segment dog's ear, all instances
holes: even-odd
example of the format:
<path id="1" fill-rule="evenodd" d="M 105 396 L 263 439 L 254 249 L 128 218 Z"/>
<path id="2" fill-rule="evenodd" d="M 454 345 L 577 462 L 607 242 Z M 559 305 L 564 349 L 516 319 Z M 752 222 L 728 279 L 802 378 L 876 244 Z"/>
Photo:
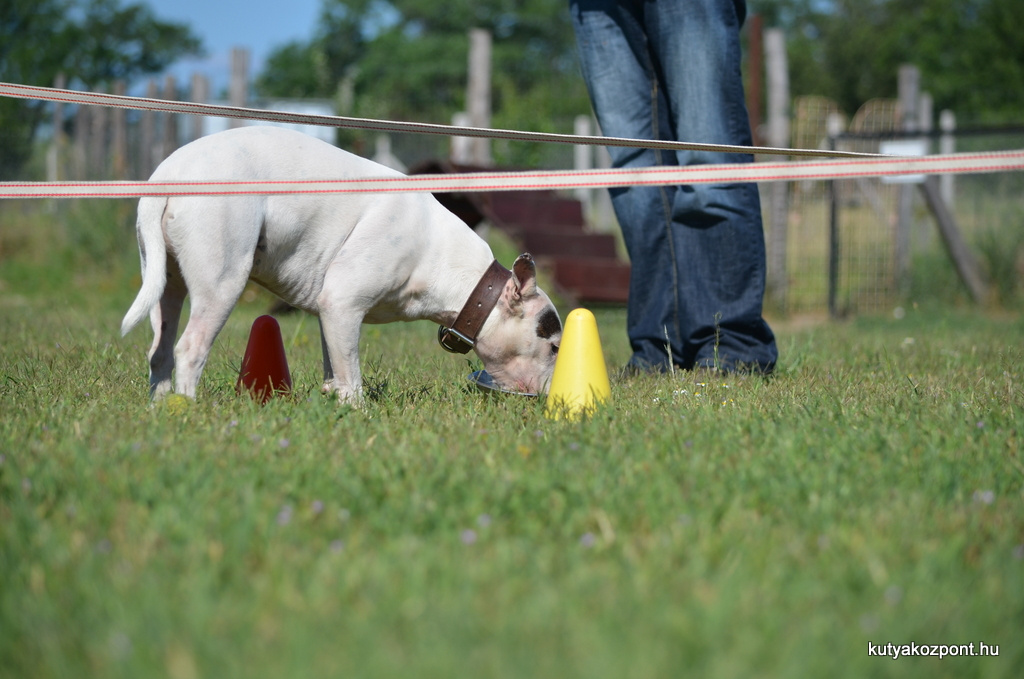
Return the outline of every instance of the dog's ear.
<path id="1" fill-rule="evenodd" d="M 531 254 L 523 253 L 515 261 L 512 268 L 512 275 L 507 282 L 501 296 L 502 307 L 506 313 L 521 315 L 523 300 L 537 294 L 536 275 L 536 266 Z"/>
<path id="2" fill-rule="evenodd" d="M 520 295 L 525 298 L 536 294 L 537 289 L 536 278 L 536 267 L 533 257 L 528 253 L 523 253 L 517 257 L 513 265 L 513 277 L 517 282 L 519 287 Z"/>

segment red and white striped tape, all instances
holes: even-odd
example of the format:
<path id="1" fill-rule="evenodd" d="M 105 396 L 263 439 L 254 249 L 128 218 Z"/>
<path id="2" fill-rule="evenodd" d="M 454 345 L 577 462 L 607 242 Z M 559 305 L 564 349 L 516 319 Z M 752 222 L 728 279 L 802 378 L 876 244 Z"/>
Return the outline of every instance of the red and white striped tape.
<path id="1" fill-rule="evenodd" d="M 817 150 L 744 147 L 509 131 L 300 114 L 151 99 L 0 83 L 0 96 L 5 96 L 136 109 L 389 131 L 500 138 L 531 141 L 660 148 L 675 150 L 705 150 L 776 155 L 829 157 L 825 160 L 722 164 L 569 171 L 488 172 L 457 174 L 303 181 L 228 182 L 224 181 L 168 182 L 125 181 L 83 182 L 0 182 L 0 198 L 128 198 L 146 196 L 199 195 L 253 195 L 376 192 L 475 192 L 539 190 L 682 184 L 796 181 L 909 175 L 986 173 L 1024 170 L 1024 150 L 908 157 Z"/>
<path id="2" fill-rule="evenodd" d="M 916 157 L 879 157 L 871 159 L 730 164 L 577 171 L 484 172 L 476 173 L 300 181 L 260 181 L 256 182 L 214 181 L 176 182 L 118 181 L 94 182 L 0 182 L 0 198 L 78 198 L 93 197 L 122 198 L 148 196 L 200 195 L 252 195 L 348 193 L 512 191 L 613 187 L 639 185 L 796 181 L 908 175 L 986 173 L 1024 170 L 1024 150 L 987 153 L 970 153 Z"/>

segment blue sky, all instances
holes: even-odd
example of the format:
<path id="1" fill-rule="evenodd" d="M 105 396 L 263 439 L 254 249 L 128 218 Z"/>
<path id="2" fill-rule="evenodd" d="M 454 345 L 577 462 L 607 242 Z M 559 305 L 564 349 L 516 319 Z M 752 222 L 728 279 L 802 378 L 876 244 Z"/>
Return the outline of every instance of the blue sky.
<path id="1" fill-rule="evenodd" d="M 214 94 L 227 85 L 229 74 L 231 49 L 236 46 L 249 48 L 251 53 L 250 74 L 258 73 L 270 52 L 275 48 L 292 41 L 309 39 L 313 34 L 320 11 L 322 0 L 193 0 L 142 0 L 142 4 L 150 6 L 159 19 L 188 24 L 204 43 L 206 58 L 181 60 L 170 68 L 170 72 L 182 79 L 191 77 L 195 71 L 209 76 Z"/>

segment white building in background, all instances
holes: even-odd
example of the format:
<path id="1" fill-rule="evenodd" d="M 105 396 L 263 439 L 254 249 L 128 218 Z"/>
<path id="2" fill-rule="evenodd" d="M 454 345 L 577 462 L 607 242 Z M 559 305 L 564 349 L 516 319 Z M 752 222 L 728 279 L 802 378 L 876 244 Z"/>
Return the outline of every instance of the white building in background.
<path id="1" fill-rule="evenodd" d="M 336 116 L 333 102 L 329 100 L 299 99 L 269 99 L 250 103 L 248 107 L 271 111 L 278 111 L 303 115 Z M 335 127 L 329 126 L 245 120 L 240 123 L 245 126 L 254 125 L 270 125 L 295 130 L 333 144 L 335 140 Z M 233 119 L 207 116 L 203 118 L 202 129 L 203 136 L 226 130 L 232 125 Z M 225 101 L 208 102 L 214 105 L 230 105 Z"/>

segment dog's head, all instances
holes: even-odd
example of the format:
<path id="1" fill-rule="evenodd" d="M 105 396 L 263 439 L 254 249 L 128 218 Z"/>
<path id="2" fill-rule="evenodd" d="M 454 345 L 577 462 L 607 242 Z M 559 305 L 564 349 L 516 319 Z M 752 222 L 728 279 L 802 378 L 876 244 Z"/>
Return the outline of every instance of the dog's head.
<path id="1" fill-rule="evenodd" d="M 536 265 L 530 254 L 522 254 L 515 260 L 511 275 L 495 307 L 480 333 L 475 348 L 487 371 L 498 386 L 512 391 L 532 393 L 547 393 L 561 340 L 562 326 L 557 312 L 547 294 L 536 285 Z"/>

